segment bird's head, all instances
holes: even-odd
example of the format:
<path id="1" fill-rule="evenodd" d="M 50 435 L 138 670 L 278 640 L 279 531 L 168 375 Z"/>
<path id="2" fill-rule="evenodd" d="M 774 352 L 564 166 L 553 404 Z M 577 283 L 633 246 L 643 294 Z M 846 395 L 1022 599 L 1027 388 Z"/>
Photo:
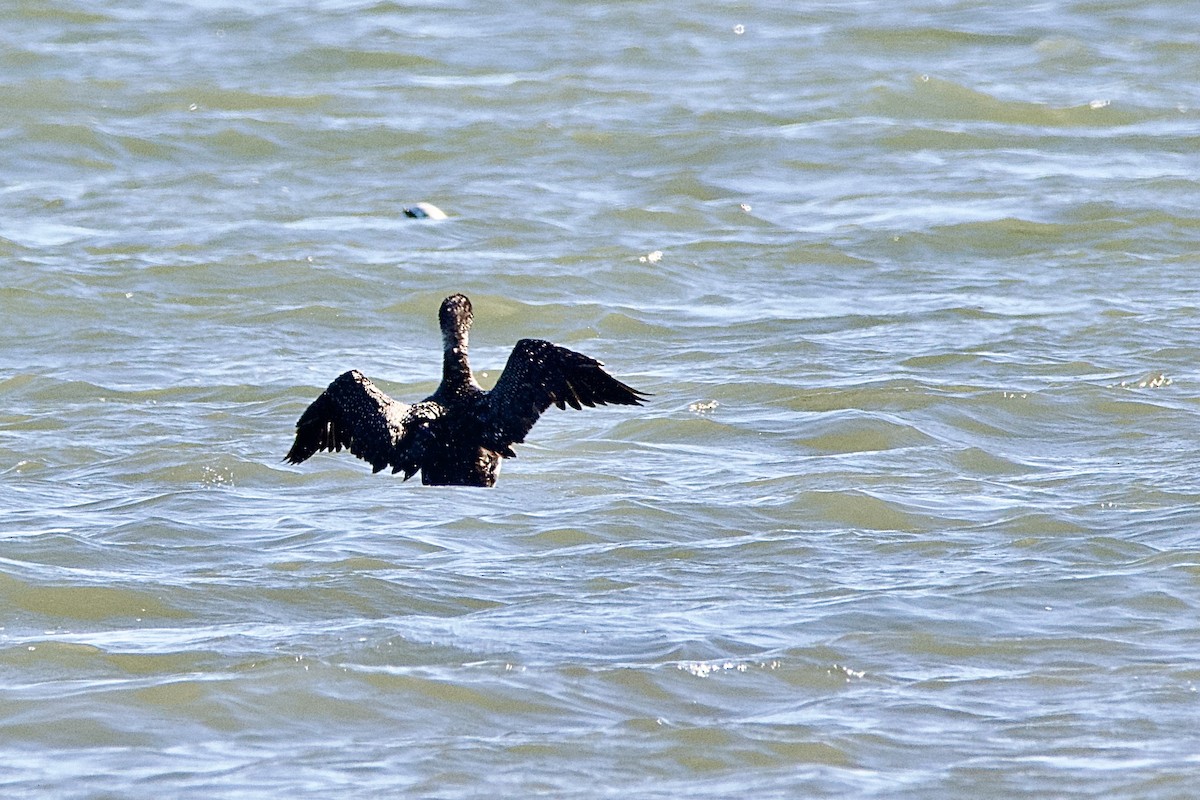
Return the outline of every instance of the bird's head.
<path id="1" fill-rule="evenodd" d="M 456 347 L 465 347 L 467 340 L 467 334 L 473 321 L 473 313 L 470 301 L 464 294 L 454 294 L 444 300 L 439 311 L 439 321 L 444 340 L 447 348 Z"/>

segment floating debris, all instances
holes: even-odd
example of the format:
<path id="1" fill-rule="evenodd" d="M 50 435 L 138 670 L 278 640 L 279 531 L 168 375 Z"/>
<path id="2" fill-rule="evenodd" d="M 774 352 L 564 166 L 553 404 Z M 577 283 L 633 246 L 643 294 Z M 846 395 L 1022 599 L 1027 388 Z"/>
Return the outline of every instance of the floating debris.
<path id="1" fill-rule="evenodd" d="M 752 210 L 752 206 L 748 203 L 743 202 L 739 206 L 742 212 L 748 213 Z"/>
<path id="2" fill-rule="evenodd" d="M 406 217 L 420 219 L 444 220 L 449 218 L 440 208 L 426 202 L 421 202 L 409 207 L 405 207 L 403 211 Z"/>
<path id="3" fill-rule="evenodd" d="M 699 401 L 691 403 L 688 407 L 688 410 L 694 413 L 700 414 L 707 413 L 714 411 L 719 405 L 718 401 L 714 400 L 710 400 L 706 401 Z"/>

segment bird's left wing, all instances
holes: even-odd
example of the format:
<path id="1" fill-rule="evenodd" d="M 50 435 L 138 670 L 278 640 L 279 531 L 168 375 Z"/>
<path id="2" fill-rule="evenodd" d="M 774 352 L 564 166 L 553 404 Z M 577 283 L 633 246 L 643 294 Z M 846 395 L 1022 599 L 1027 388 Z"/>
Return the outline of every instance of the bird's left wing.
<path id="1" fill-rule="evenodd" d="M 423 415 L 413 415 L 414 407 L 394 400 L 380 390 L 359 371 L 351 370 L 338 377 L 305 411 L 297 422 L 295 442 L 284 460 L 297 465 L 321 450 L 338 451 L 346 448 L 354 455 L 370 463 L 375 473 L 391 465 L 393 472 L 404 470 L 406 479 L 420 468 L 424 425 Z"/>

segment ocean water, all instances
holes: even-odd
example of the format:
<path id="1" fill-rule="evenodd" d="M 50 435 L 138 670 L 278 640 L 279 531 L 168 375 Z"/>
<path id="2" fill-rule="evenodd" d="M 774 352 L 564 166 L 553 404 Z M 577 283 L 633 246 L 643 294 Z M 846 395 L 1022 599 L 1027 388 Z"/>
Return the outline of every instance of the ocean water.
<path id="1" fill-rule="evenodd" d="M 1080 0 L 1011 6 L 967 0 L 888 3 L 647 2 L 92 2 L 21 0 L 0 12 L 0 649 L 0 793 L 9 798 L 544 797 L 1189 798 L 1200 770 L 1200 280 L 1200 42 L 1192 3 Z M 547 413 L 491 490 L 422 487 L 334 454 L 283 465 L 297 415 L 338 373 L 357 367 L 401 400 L 425 396 L 439 378 L 438 302 L 459 290 L 474 301 L 473 364 L 490 386 L 518 337 L 547 338 L 604 360 L 615 376 L 654 395 L 645 407 Z M 422 200 L 445 209 L 448 221 L 406 220 L 401 209 Z"/>

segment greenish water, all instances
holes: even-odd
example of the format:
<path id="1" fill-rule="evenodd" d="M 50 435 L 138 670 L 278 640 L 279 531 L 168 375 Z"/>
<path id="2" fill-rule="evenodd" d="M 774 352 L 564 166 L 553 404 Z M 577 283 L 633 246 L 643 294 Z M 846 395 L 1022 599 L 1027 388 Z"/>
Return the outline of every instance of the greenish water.
<path id="1" fill-rule="evenodd" d="M 1006 8 L 984 3 L 278 3 L 20 3 L 0 10 L 0 269 L 0 787 L 5 797 L 996 797 L 1189 798 L 1199 752 L 1199 396 L 1200 50 L 1190 2 L 1065 2 Z M 518 337 L 547 338 L 602 359 L 616 376 L 655 395 L 648 407 L 547 414 L 491 491 L 428 488 L 379 474 L 345 455 L 283 465 L 297 415 L 339 372 L 357 367 L 402 400 L 425 396 L 441 374 L 436 306 L 455 290 L 470 294 L 476 311 L 472 358 L 490 386 Z M 423 200 L 446 210 L 444 222 L 405 220 L 402 209 Z"/>

